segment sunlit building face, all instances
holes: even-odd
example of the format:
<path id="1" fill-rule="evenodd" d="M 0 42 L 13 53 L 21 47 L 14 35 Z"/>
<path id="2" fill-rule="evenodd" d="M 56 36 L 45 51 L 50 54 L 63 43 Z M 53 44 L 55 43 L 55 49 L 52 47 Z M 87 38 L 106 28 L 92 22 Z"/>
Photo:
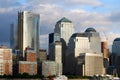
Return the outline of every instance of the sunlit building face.
<path id="1" fill-rule="evenodd" d="M 39 51 L 39 15 L 29 12 L 23 11 L 25 12 L 19 12 L 18 15 L 18 48 L 19 50 L 20 48 L 21 54 L 22 52 L 24 57 L 24 52 L 27 46 L 28 47 L 33 48 L 36 52 L 37 54 Z"/>

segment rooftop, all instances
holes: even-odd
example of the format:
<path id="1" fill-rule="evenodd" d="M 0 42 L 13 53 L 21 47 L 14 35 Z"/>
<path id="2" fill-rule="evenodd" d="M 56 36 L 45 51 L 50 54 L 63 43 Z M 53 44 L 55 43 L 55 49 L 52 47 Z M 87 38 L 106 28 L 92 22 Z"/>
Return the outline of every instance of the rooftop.
<path id="1" fill-rule="evenodd" d="M 86 37 L 88 36 L 84 33 L 75 33 L 70 37 Z"/>
<path id="2" fill-rule="evenodd" d="M 91 27 L 89 28 L 88 28 L 84 31 L 87 32 L 95 32 L 97 31 L 93 28 Z"/>
<path id="3" fill-rule="evenodd" d="M 71 22 L 69 23 L 73 22 L 71 21 L 65 17 L 64 17 L 57 22 L 57 23 L 62 22 Z"/>
<path id="4" fill-rule="evenodd" d="M 113 40 L 115 41 L 120 41 L 120 38 L 116 38 L 116 39 Z"/>

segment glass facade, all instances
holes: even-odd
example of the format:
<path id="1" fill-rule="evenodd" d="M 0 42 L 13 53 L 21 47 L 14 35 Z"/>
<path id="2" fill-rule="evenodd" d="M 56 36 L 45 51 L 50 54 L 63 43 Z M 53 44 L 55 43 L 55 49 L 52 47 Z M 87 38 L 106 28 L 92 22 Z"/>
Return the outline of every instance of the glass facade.
<path id="1" fill-rule="evenodd" d="M 18 16 L 18 29 L 19 27 L 18 31 L 20 31 L 18 34 L 19 39 L 18 40 L 18 47 L 21 51 L 23 54 L 24 57 L 24 52 L 27 46 L 28 47 L 32 48 L 37 52 L 35 53 L 39 53 L 39 15 L 29 12 L 24 11 L 24 12 L 17 13 L 21 16 Z M 20 19 L 22 20 L 19 20 Z"/>

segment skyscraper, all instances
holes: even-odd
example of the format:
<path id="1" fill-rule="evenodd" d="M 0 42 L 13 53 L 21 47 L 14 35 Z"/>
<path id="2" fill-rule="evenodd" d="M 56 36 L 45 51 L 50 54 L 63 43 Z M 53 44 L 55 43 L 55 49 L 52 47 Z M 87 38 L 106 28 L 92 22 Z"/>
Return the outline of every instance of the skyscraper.
<path id="1" fill-rule="evenodd" d="M 57 22 L 55 26 L 55 29 L 54 29 L 54 34 L 56 34 L 56 36 L 60 36 L 60 38 L 66 43 L 66 45 L 68 45 L 69 40 L 71 36 L 74 33 L 74 27 L 73 27 L 73 24 L 72 21 L 68 20 L 67 18 L 64 17 Z M 56 41 L 55 39 L 56 39 L 56 37 L 55 38 L 54 41 Z M 58 34 L 58 35 L 57 34 Z M 58 40 L 58 39 L 57 40 Z"/>
<path id="2" fill-rule="evenodd" d="M 12 23 L 10 26 L 10 48 L 12 48 L 14 50 L 17 46 L 17 24 L 16 23 Z"/>
<path id="3" fill-rule="evenodd" d="M 90 44 L 90 49 L 93 51 L 91 52 L 97 53 L 101 53 L 101 39 L 99 33 L 100 32 L 97 32 L 94 28 L 90 27 L 91 28 L 87 28 L 85 31 L 85 33 L 88 37 Z"/>
<path id="4" fill-rule="evenodd" d="M 118 75 L 120 75 L 120 61 L 119 63 L 120 57 L 120 38 L 115 38 L 117 39 L 114 39 L 112 47 L 112 50 L 111 61 L 113 67 L 114 65 L 117 70 Z"/>
<path id="5" fill-rule="evenodd" d="M 56 62 L 57 68 L 56 70 L 57 72 L 56 71 L 57 75 L 62 75 L 62 45 L 60 41 L 55 41 L 57 42 L 54 42 L 50 48 L 52 48 L 50 50 L 50 54 L 49 59 Z"/>
<path id="6" fill-rule="evenodd" d="M 62 44 L 62 50 L 61 48 L 62 52 L 62 57 L 63 69 L 63 73 L 64 71 L 65 57 L 65 55 L 68 44 L 70 38 L 74 32 L 74 29 L 72 21 L 68 20 L 68 19 L 64 17 L 58 21 L 55 26 L 54 30 L 54 34 L 51 34 L 49 35 L 49 54 L 52 54 L 50 49 L 52 49 L 50 47 L 53 47 L 55 45 L 51 44 L 56 42 L 56 41 L 60 41 Z M 50 41 L 51 38 L 52 42 L 52 43 Z"/>
<path id="7" fill-rule="evenodd" d="M 90 60 L 89 60 L 91 57 L 91 61 L 94 58 L 93 62 L 94 60 L 95 62 L 97 58 L 98 59 L 99 54 L 100 55 L 99 60 L 96 64 L 100 64 L 102 66 L 100 67 L 97 69 L 98 68 L 93 69 L 92 73 L 88 74 L 84 74 L 86 75 L 90 75 L 90 74 L 92 75 L 96 73 L 94 70 L 96 69 L 96 71 L 99 71 L 99 68 L 102 70 L 100 73 L 102 74 L 102 72 L 104 73 L 103 62 L 103 57 L 101 51 L 101 42 L 99 34 L 94 28 L 87 28 L 84 33 L 76 33 L 72 35 L 69 41 L 69 43 L 67 48 L 65 58 L 66 58 L 65 67 L 65 71 L 66 69 L 65 73 L 67 74 L 71 74 L 82 75 L 81 71 L 85 72 L 82 70 L 82 66 L 84 68 L 83 66 L 90 66 L 85 64 L 88 64 Z M 93 67 L 97 67 L 93 64 L 91 64 L 92 69 L 91 67 L 92 70 Z M 84 57 L 79 57 L 82 56 L 83 56 L 82 53 L 83 55 L 84 53 Z M 88 70 L 86 67 L 84 70 Z M 88 61 L 85 63 L 83 62 Z M 90 55 L 90 58 L 89 56 L 87 55 Z M 86 65 L 83 65 L 84 64 Z"/>
<path id="8" fill-rule="evenodd" d="M 24 58 L 25 55 L 24 54 L 26 47 L 29 47 L 34 49 L 37 54 L 39 53 L 39 15 L 37 14 L 25 11 L 21 12 L 18 12 L 18 37 L 17 42 L 18 48 L 23 55 Z"/>

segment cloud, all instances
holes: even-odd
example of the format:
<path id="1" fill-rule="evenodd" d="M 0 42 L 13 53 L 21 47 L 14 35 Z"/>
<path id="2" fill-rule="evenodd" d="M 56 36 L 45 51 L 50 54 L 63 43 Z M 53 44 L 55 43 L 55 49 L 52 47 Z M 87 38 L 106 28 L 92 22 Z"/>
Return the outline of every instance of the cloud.
<path id="1" fill-rule="evenodd" d="M 86 28 L 90 27 L 94 27 L 98 32 L 106 32 L 108 35 L 112 30 L 114 33 L 115 34 L 120 34 L 118 33 L 116 33 L 116 31 L 119 32 L 119 28 L 120 29 L 118 26 L 120 25 L 119 20 L 120 22 L 120 15 L 119 17 L 120 11 L 116 11 L 116 12 L 109 11 L 109 13 L 102 13 L 102 14 L 96 11 L 89 11 L 86 9 L 85 9 L 78 7 L 74 7 L 77 6 L 89 6 L 87 5 L 94 6 L 98 6 L 102 4 L 104 4 L 98 0 L 66 0 L 63 2 L 59 0 L 26 0 L 26 3 L 21 3 L 16 1 L 18 0 L 1 0 L 0 3 L 0 37 L 1 35 L 0 41 L 9 41 L 9 27 L 11 22 L 17 21 L 17 15 L 18 11 L 26 10 L 29 11 L 40 14 L 40 43 L 41 47 L 45 48 L 46 47 L 47 49 L 48 43 L 48 34 L 52 32 L 53 32 L 56 22 L 63 17 L 65 17 L 69 19 L 73 22 L 76 32 L 84 32 Z M 112 35 L 110 36 L 113 36 L 112 39 L 117 36 Z M 2 4 L 6 2 L 6 4 Z M 75 8 L 70 8 L 73 7 Z M 117 30 L 115 29 L 117 28 Z M 113 13 L 110 13 L 111 12 Z"/>
<path id="2" fill-rule="evenodd" d="M 26 0 L 28 3 L 33 5 L 44 4 L 48 3 L 51 4 L 56 4 L 64 6 L 72 6 L 70 5 L 75 6 L 82 6 L 89 5 L 94 6 L 98 6 L 102 4 L 99 0 L 89 0 L 91 1 L 87 0 L 66 0 L 62 1 L 58 0 Z"/>
<path id="3" fill-rule="evenodd" d="M 0 7 L 3 8 L 7 8 L 13 6 L 11 7 L 15 6 L 19 6 L 22 5 L 18 2 L 16 1 L 18 0 L 1 0 L 0 3 Z"/>
<path id="4" fill-rule="evenodd" d="M 111 22 L 120 22 L 120 11 L 115 11 L 117 12 L 112 12 L 109 18 Z"/>
<path id="5" fill-rule="evenodd" d="M 81 6 L 86 5 L 98 6 L 102 4 L 99 0 L 65 0 L 65 4 L 70 5 L 77 5 Z"/>
<path id="6" fill-rule="evenodd" d="M 0 8 L 0 13 L 7 13 L 13 11 L 14 11 L 15 8 L 11 7 L 9 8 Z"/>

